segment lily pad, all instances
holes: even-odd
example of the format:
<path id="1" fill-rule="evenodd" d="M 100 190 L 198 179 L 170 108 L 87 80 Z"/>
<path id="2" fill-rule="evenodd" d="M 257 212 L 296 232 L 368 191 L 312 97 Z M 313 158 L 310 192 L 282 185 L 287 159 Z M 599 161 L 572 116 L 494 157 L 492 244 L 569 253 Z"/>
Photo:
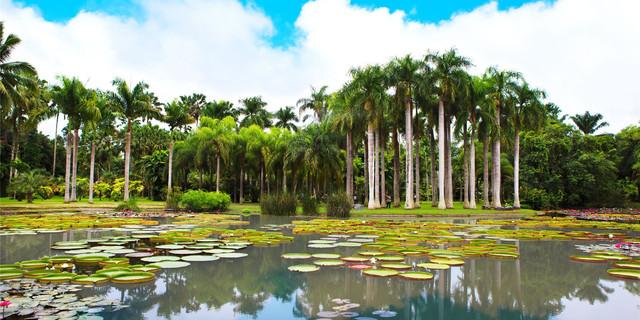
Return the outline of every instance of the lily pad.
<path id="1" fill-rule="evenodd" d="M 413 267 L 411 265 L 402 263 L 385 263 L 381 264 L 381 266 L 382 268 L 398 270 L 405 270 L 410 269 Z"/>
<path id="2" fill-rule="evenodd" d="M 383 255 L 385 256 L 381 256 L 375 257 L 377 260 L 385 262 L 395 262 L 404 261 L 406 257 L 402 256 L 388 255 Z"/>
<path id="3" fill-rule="evenodd" d="M 383 256 L 384 254 L 383 252 L 377 251 L 361 251 L 357 254 L 364 256 L 368 256 L 372 257 Z"/>
<path id="4" fill-rule="evenodd" d="M 430 263 L 420 263 L 416 265 L 418 266 L 416 267 L 424 268 L 432 270 L 445 270 L 450 268 L 450 266 L 446 264 Z"/>
<path id="5" fill-rule="evenodd" d="M 580 262 L 597 263 L 607 263 L 608 261 L 609 260 L 600 257 L 581 255 L 573 255 L 575 256 L 570 256 L 570 259 L 576 261 Z"/>
<path id="6" fill-rule="evenodd" d="M 155 278 L 155 274 L 148 272 L 130 272 L 125 274 L 117 275 L 110 280 L 115 283 L 140 283 L 150 281 Z"/>
<path id="7" fill-rule="evenodd" d="M 609 274 L 616 277 L 627 279 L 640 280 L 640 270 L 632 269 L 613 268 L 615 269 L 608 269 L 607 272 Z"/>
<path id="8" fill-rule="evenodd" d="M 280 256 L 285 259 L 290 259 L 294 260 L 299 259 L 308 259 L 312 257 L 312 255 L 307 253 L 286 253 Z"/>
<path id="9" fill-rule="evenodd" d="M 180 257 L 172 256 L 153 256 L 149 257 L 141 258 L 141 261 L 155 263 L 155 262 L 170 261 L 179 261 L 180 259 Z"/>
<path id="10" fill-rule="evenodd" d="M 105 275 L 99 274 L 96 274 L 92 275 L 87 275 L 77 276 L 72 279 L 72 283 L 77 284 L 101 284 L 105 283 L 109 281 L 109 277 Z"/>
<path id="11" fill-rule="evenodd" d="M 340 258 L 340 254 L 328 253 L 318 253 L 316 254 L 312 254 L 313 259 L 314 258 L 321 259 L 338 259 Z"/>
<path id="12" fill-rule="evenodd" d="M 322 249 L 328 249 L 338 247 L 334 244 L 314 243 L 313 243 L 308 245 L 309 248 Z"/>
<path id="13" fill-rule="evenodd" d="M 181 260 L 191 262 L 205 262 L 214 261 L 219 259 L 219 257 L 214 255 L 187 255 L 189 256 L 185 256 L 181 257 Z"/>
<path id="14" fill-rule="evenodd" d="M 368 270 L 363 270 L 363 274 L 370 276 L 381 277 L 389 277 L 394 276 L 399 274 L 399 271 L 390 269 L 366 269 Z"/>
<path id="15" fill-rule="evenodd" d="M 445 264 L 451 266 L 459 266 L 464 264 L 464 260 L 460 259 L 456 259 L 436 258 L 432 258 L 431 261 L 433 263 L 441 264 Z"/>
<path id="16" fill-rule="evenodd" d="M 312 272 L 320 270 L 320 267 L 315 265 L 307 264 L 300 264 L 302 265 L 297 265 L 289 266 L 288 269 L 289 271 L 306 273 L 308 272 Z"/>
<path id="17" fill-rule="evenodd" d="M 352 256 L 347 256 L 349 257 L 345 257 L 339 258 L 342 260 L 348 262 L 359 262 L 357 263 L 367 262 L 371 259 L 366 257 Z"/>
<path id="18" fill-rule="evenodd" d="M 65 273 L 58 273 L 46 275 L 38 278 L 38 281 L 48 283 L 60 283 L 67 282 L 71 280 L 77 276 L 77 274 L 73 273 L 69 273 L 63 272 Z"/>
<path id="19" fill-rule="evenodd" d="M 200 250 L 178 249 L 180 250 L 173 250 L 169 251 L 170 254 L 179 255 L 196 255 L 202 253 L 202 251 Z"/>
<path id="20" fill-rule="evenodd" d="M 364 270 L 373 268 L 373 266 L 372 265 L 364 264 L 352 264 L 347 266 L 349 267 L 347 268 L 358 270 Z"/>
<path id="21" fill-rule="evenodd" d="M 242 258 L 248 256 L 248 254 L 244 253 L 234 252 L 230 252 L 232 253 L 223 253 L 217 254 L 218 257 L 223 258 L 229 258 L 233 259 L 238 258 Z"/>
<path id="22" fill-rule="evenodd" d="M 0 280 L 4 280 L 21 278 L 23 275 L 23 271 L 22 271 L 15 269 L 11 270 L 11 269 L 0 270 Z"/>
<path id="23" fill-rule="evenodd" d="M 640 269 L 640 261 L 635 262 L 633 261 L 626 261 L 624 262 L 618 262 L 613 265 L 619 268 L 634 269 Z"/>
<path id="24" fill-rule="evenodd" d="M 341 260 L 335 259 L 321 259 L 313 262 L 315 265 L 329 267 L 340 266 L 345 264 L 345 262 Z"/>
<path id="25" fill-rule="evenodd" d="M 412 280 L 429 280 L 433 279 L 434 275 L 433 274 L 428 272 L 413 271 L 409 271 L 407 272 L 403 272 L 399 274 L 399 277 Z"/>
<path id="26" fill-rule="evenodd" d="M 149 266 L 156 267 L 164 269 L 170 269 L 186 267 L 190 265 L 190 263 L 189 262 L 181 261 L 159 261 L 161 262 L 154 263 L 149 265 Z"/>

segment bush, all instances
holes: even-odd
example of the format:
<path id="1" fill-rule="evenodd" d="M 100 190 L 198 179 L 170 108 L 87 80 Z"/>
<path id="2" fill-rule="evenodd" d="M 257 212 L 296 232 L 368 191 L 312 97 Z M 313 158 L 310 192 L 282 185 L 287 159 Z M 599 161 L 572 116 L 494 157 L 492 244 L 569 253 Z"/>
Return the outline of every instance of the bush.
<path id="1" fill-rule="evenodd" d="M 261 197 L 260 202 L 261 213 L 267 215 L 289 216 L 296 215 L 297 203 L 295 195 L 289 194 L 274 194 L 272 195 L 265 195 Z"/>
<path id="2" fill-rule="evenodd" d="M 54 194 L 53 188 L 49 186 L 42 186 L 38 189 L 37 194 L 41 199 L 50 199 L 53 194 Z"/>
<path id="3" fill-rule="evenodd" d="M 334 217 L 348 217 L 353 206 L 351 198 L 344 192 L 339 192 L 341 193 L 336 193 L 328 196 L 327 201 L 327 216 Z"/>
<path id="4" fill-rule="evenodd" d="M 184 205 L 187 210 L 196 211 L 222 211 L 227 210 L 231 202 L 231 198 L 228 194 L 220 192 L 208 192 L 197 190 L 189 190 L 181 196 L 180 203 Z"/>
<path id="5" fill-rule="evenodd" d="M 109 198 L 111 195 L 112 190 L 112 186 L 108 183 L 102 181 L 98 181 L 100 182 L 95 183 L 94 188 L 95 195 L 101 200 L 104 198 Z"/>
<path id="6" fill-rule="evenodd" d="M 537 210 L 543 210 L 554 209 L 558 208 L 562 199 L 562 195 L 553 195 L 548 193 L 543 189 L 533 188 L 526 191 L 524 195 L 524 200 L 532 209 Z"/>
<path id="7" fill-rule="evenodd" d="M 176 210 L 180 209 L 179 208 L 180 200 L 182 196 L 182 193 L 179 188 L 173 188 L 172 191 L 167 194 L 167 196 L 165 204 L 165 209 Z"/>
<path id="8" fill-rule="evenodd" d="M 140 212 L 141 210 L 137 204 L 137 202 L 134 197 L 129 199 L 129 200 L 125 202 L 121 202 L 115 209 L 115 211 L 119 212 L 128 211 L 136 212 Z"/>
<path id="9" fill-rule="evenodd" d="M 318 203 L 316 199 L 307 195 L 304 195 L 301 200 L 302 204 L 303 214 L 306 215 L 318 215 Z"/>
<path id="10" fill-rule="evenodd" d="M 124 178 L 116 179 L 112 187 L 112 190 L 110 194 L 111 199 L 116 200 L 123 199 L 124 193 Z M 144 186 L 140 180 L 130 180 L 129 188 L 130 194 L 133 197 L 140 196 L 144 190 Z"/>

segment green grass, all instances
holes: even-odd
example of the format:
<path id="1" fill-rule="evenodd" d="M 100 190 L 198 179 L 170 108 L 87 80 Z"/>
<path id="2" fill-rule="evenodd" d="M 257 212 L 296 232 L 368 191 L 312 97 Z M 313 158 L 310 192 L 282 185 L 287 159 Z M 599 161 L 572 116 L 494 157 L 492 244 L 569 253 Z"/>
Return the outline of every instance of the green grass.
<path id="1" fill-rule="evenodd" d="M 6 198 L 0 198 L 0 212 L 20 213 L 45 211 L 50 212 L 62 212 L 66 210 L 113 210 L 121 201 L 104 200 L 94 199 L 94 204 L 89 204 L 86 198 L 73 203 L 65 204 L 62 197 L 56 197 L 46 200 L 36 199 L 31 205 L 24 200 L 20 201 L 4 197 Z M 454 209 L 442 210 L 431 207 L 430 202 L 422 202 L 422 207 L 410 210 L 407 210 L 402 207 L 398 208 L 384 208 L 373 210 L 368 209 L 356 210 L 352 210 L 352 216 L 359 216 L 396 215 L 427 215 L 438 216 L 483 215 L 522 214 L 534 214 L 537 212 L 529 209 L 511 210 L 498 210 L 462 209 L 462 203 L 458 202 L 454 202 Z M 241 204 L 231 203 L 228 213 L 238 214 L 241 213 L 246 209 L 251 213 L 260 213 L 260 207 L 258 203 L 245 203 Z M 164 201 L 155 201 L 142 198 L 137 198 L 137 204 L 142 210 L 153 211 L 164 210 Z M 320 215 L 326 214 L 326 207 L 322 205 L 318 208 Z M 298 207 L 297 212 L 300 216 L 302 213 L 302 208 Z"/>

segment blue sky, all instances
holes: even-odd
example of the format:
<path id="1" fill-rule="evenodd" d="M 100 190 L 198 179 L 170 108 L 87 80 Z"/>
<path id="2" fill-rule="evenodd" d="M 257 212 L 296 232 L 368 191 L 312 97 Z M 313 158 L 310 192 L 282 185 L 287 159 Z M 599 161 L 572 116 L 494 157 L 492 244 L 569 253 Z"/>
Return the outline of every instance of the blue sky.
<path id="1" fill-rule="evenodd" d="M 470 11 L 490 1 L 491 0 L 351 0 L 352 4 L 368 8 L 385 7 L 395 10 L 402 10 L 406 12 L 411 20 L 422 22 L 435 22 L 446 20 L 456 13 Z M 75 16 L 80 10 L 105 12 L 113 15 L 128 16 L 140 18 L 142 13 L 135 0 L 22 0 L 17 1 L 32 7 L 37 7 L 45 18 L 50 21 L 63 22 Z M 246 4 L 253 5 L 266 13 L 275 25 L 276 34 L 270 39 L 274 46 L 286 46 L 293 43 L 295 36 L 295 29 L 294 24 L 302 7 L 309 0 L 240 0 Z M 504 10 L 520 6 L 534 0 L 497 0 L 499 9 Z"/>

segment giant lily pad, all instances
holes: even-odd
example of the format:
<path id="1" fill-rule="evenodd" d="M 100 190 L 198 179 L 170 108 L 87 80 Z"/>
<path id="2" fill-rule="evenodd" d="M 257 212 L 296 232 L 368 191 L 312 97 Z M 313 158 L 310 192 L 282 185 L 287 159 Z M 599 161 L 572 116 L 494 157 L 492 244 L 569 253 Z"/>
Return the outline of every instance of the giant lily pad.
<path id="1" fill-rule="evenodd" d="M 10 270 L 12 269 L 6 269 L 4 270 L 0 270 L 0 280 L 4 280 L 21 278 L 23 275 L 23 271 L 21 271 L 16 269 Z"/>
<path id="2" fill-rule="evenodd" d="M 149 257 L 141 258 L 141 261 L 153 263 L 157 262 L 166 261 L 179 261 L 180 259 L 180 257 L 172 256 L 153 256 Z"/>
<path id="3" fill-rule="evenodd" d="M 341 260 L 335 259 L 322 259 L 312 262 L 316 265 L 321 266 L 331 267 L 336 266 L 340 266 L 345 264 L 345 262 Z"/>
<path id="4" fill-rule="evenodd" d="M 112 282 L 117 283 L 140 283 L 150 281 L 155 278 L 154 274 L 149 272 L 130 272 L 114 276 L 111 280 Z"/>
<path id="5" fill-rule="evenodd" d="M 371 276 L 380 277 L 387 277 L 394 276 L 399 274 L 399 271 L 390 269 L 366 269 L 368 270 L 363 270 L 363 274 Z"/>
<path id="6" fill-rule="evenodd" d="M 161 262 L 154 263 L 149 265 L 149 266 L 154 267 L 156 267 L 164 269 L 170 269 L 186 267 L 190 265 L 190 263 L 189 262 L 181 261 L 159 261 Z"/>
<path id="7" fill-rule="evenodd" d="M 623 278 L 627 279 L 640 280 L 640 270 L 632 269 L 613 268 L 615 269 L 608 269 L 607 272 L 609 274 L 616 277 Z"/>
<path id="8" fill-rule="evenodd" d="M 450 266 L 446 264 L 430 263 L 420 263 L 416 265 L 418 266 L 416 267 L 424 268 L 432 270 L 445 270 L 450 268 Z"/>
<path id="9" fill-rule="evenodd" d="M 288 259 L 296 260 L 299 259 L 308 259 L 312 257 L 312 255 L 307 253 L 286 253 L 280 256 L 283 257 L 281 258 Z"/>
<path id="10" fill-rule="evenodd" d="M 385 262 L 395 262 L 404 261 L 406 257 L 402 256 L 388 255 L 384 255 L 382 256 L 375 257 L 377 260 Z"/>
<path id="11" fill-rule="evenodd" d="M 248 254 L 244 253 L 234 252 L 230 252 L 232 253 L 224 253 L 216 254 L 218 257 L 223 258 L 231 258 L 229 259 L 242 258 L 248 256 Z"/>
<path id="12" fill-rule="evenodd" d="M 56 273 L 43 276 L 38 278 L 38 281 L 48 283 L 60 283 L 67 282 L 71 280 L 77 276 L 77 274 L 73 273 L 69 273 L 63 272 L 61 273 Z"/>
<path id="13" fill-rule="evenodd" d="M 187 255 L 189 256 L 185 256 L 181 257 L 181 260 L 191 262 L 205 262 L 214 261 L 219 259 L 219 257 L 214 255 Z"/>
<path id="14" fill-rule="evenodd" d="M 640 261 L 626 261 L 624 262 L 618 262 L 613 265 L 617 267 L 619 268 L 634 269 L 640 269 Z"/>
<path id="15" fill-rule="evenodd" d="M 451 266 L 459 266 L 464 264 L 464 260 L 460 259 L 456 259 L 436 258 L 432 258 L 431 261 L 433 263 L 441 264 L 445 264 Z"/>
<path id="16" fill-rule="evenodd" d="M 370 259 L 366 257 L 352 256 L 347 256 L 349 257 L 345 257 L 339 258 L 342 260 L 348 262 L 358 262 L 356 263 L 368 262 L 369 260 Z"/>
<path id="17" fill-rule="evenodd" d="M 582 255 L 573 255 L 575 256 L 570 256 L 570 259 L 576 261 L 580 262 L 599 263 L 607 263 L 608 261 L 607 259 L 599 257 Z"/>
<path id="18" fill-rule="evenodd" d="M 402 263 L 385 263 L 381 264 L 381 266 L 382 268 L 398 270 L 405 270 L 410 269 L 413 267 L 411 265 Z"/>
<path id="19" fill-rule="evenodd" d="M 85 275 L 77 276 L 72 279 L 72 283 L 77 284 L 101 284 L 105 283 L 109 281 L 109 277 L 105 275 L 99 274 L 96 274 L 92 275 Z"/>
<path id="20" fill-rule="evenodd" d="M 340 254 L 328 253 L 318 253 L 316 254 L 312 254 L 313 259 L 314 258 L 321 259 L 338 259 L 340 258 Z"/>
<path id="21" fill-rule="evenodd" d="M 304 273 L 317 271 L 320 270 L 320 267 L 315 265 L 307 264 L 300 264 L 302 265 L 297 265 L 289 266 L 288 269 L 289 271 L 298 272 Z"/>
<path id="22" fill-rule="evenodd" d="M 399 277 L 412 280 L 428 280 L 433 279 L 434 275 L 433 274 L 428 272 L 413 271 L 409 271 L 407 272 L 403 272 L 399 274 Z"/>

